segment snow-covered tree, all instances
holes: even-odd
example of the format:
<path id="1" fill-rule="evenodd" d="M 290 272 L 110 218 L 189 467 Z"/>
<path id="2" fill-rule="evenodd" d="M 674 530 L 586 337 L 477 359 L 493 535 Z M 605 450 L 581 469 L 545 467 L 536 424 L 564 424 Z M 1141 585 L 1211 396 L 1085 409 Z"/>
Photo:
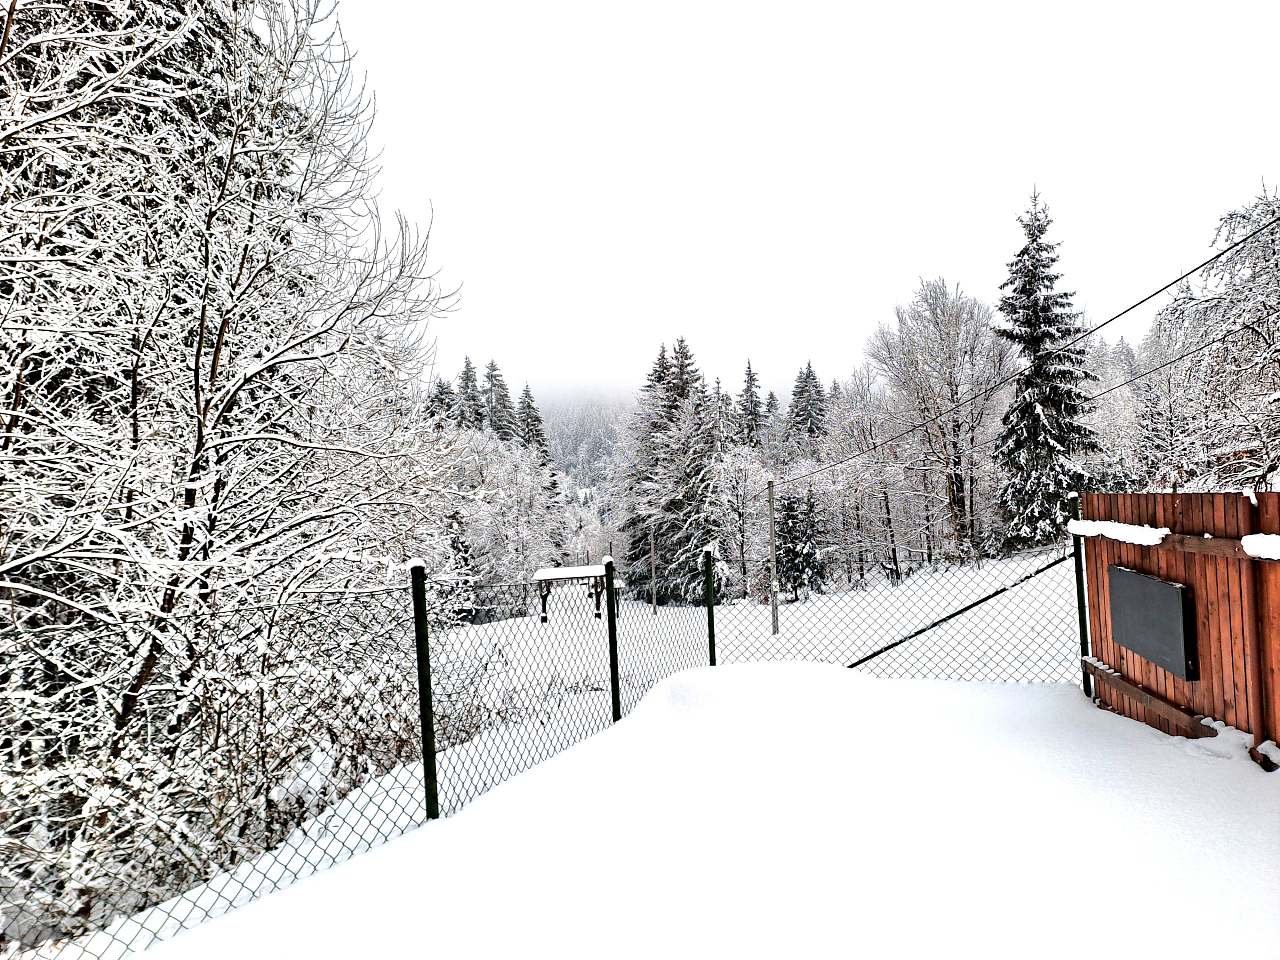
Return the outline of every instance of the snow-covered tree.
<path id="1" fill-rule="evenodd" d="M 510 440 L 517 435 L 517 415 L 505 380 L 496 362 L 491 359 L 486 367 L 483 386 L 481 393 L 485 406 L 485 424 L 503 440 Z"/>
<path id="2" fill-rule="evenodd" d="M 459 426 L 464 429 L 479 430 L 487 425 L 487 406 L 480 387 L 476 370 L 469 356 L 466 356 L 458 378 L 456 416 Z"/>
<path id="3" fill-rule="evenodd" d="M 399 574 L 411 555 L 437 560 L 448 550 L 443 521 L 455 453 L 428 410 L 421 382 L 421 326 L 440 306 L 442 292 L 426 265 L 426 247 L 404 222 L 387 230 L 377 216 L 365 143 L 371 108 L 352 79 L 350 54 L 315 6 L 278 0 L 193 5 L 139 0 L 123 4 L 10 4 L 2 63 L 8 113 L 0 128 L 0 284 L 7 306 L 0 332 L 0 525 L 0 706 L 7 852 L 0 901 L 4 936 L 26 942 L 74 932 L 162 900 L 270 846 L 339 793 L 407 758 L 405 740 L 371 743 L 363 765 L 337 756 L 325 794 L 300 803 L 276 790 L 333 729 L 359 724 L 358 705 L 337 695 L 312 711 L 288 693 L 286 676 L 332 677 L 357 666 L 279 606 L 321 590 L 338 604 Z M 278 706 L 270 730 L 225 678 L 246 673 Z"/>
<path id="4" fill-rule="evenodd" d="M 822 582 L 821 565 L 818 552 L 820 534 L 817 507 L 813 491 L 809 489 L 803 496 L 787 492 L 781 496 L 778 506 L 776 521 L 777 551 L 777 572 L 780 589 L 791 592 L 793 600 L 799 600 L 802 595 L 820 589 Z"/>
<path id="5" fill-rule="evenodd" d="M 931 498 L 938 495 L 945 505 L 935 519 L 945 523 L 946 554 L 971 555 L 980 552 L 983 533 L 980 518 L 991 495 L 992 462 L 990 440 L 1002 397 L 994 388 L 1010 369 L 1011 348 L 993 330 L 991 309 L 940 279 L 922 282 L 911 304 L 898 308 L 894 326 L 882 326 L 869 338 L 868 355 L 902 413 L 902 430 L 920 422 L 926 425 L 908 438 L 916 451 L 922 494 Z"/>
<path id="6" fill-rule="evenodd" d="M 1068 493 L 1082 489 L 1087 480 L 1081 460 L 1099 449 L 1095 436 L 1085 422 L 1090 406 L 1083 385 L 1093 379 L 1084 366 L 1084 348 L 1078 344 L 1068 345 L 1084 331 L 1072 306 L 1072 294 L 1056 289 L 1061 275 L 1055 271 L 1058 244 L 1045 239 L 1051 220 L 1037 193 L 1033 195 L 1028 209 L 1019 219 L 1026 241 L 1010 264 L 999 308 L 1007 323 L 998 333 L 1018 348 L 1025 368 L 1015 379 L 1013 399 L 1002 420 L 1003 428 L 997 444 L 997 458 L 1007 477 L 999 498 L 1006 526 L 1004 546 L 1013 549 L 1052 542 L 1061 536 L 1069 516 Z"/>
<path id="7" fill-rule="evenodd" d="M 787 416 L 788 430 L 799 443 L 811 443 L 826 432 L 827 410 L 827 398 L 825 389 L 809 361 L 797 375 Z"/>
<path id="8" fill-rule="evenodd" d="M 515 436 L 524 445 L 538 450 L 544 457 L 548 456 L 548 443 L 543 420 L 530 386 L 526 383 L 522 391 L 515 417 Z"/>
<path id="9" fill-rule="evenodd" d="M 738 400 L 737 410 L 739 429 L 739 442 L 746 446 L 754 448 L 760 445 L 766 414 L 761 402 L 758 380 L 748 359 L 744 376 L 743 388 Z"/>

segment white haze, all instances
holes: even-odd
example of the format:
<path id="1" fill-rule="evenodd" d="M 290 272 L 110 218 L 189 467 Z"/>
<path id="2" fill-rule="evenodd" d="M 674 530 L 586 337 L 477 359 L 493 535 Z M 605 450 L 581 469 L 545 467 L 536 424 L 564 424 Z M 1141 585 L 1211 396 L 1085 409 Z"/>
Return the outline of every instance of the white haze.
<path id="1" fill-rule="evenodd" d="M 434 253 L 446 281 L 462 285 L 462 308 L 436 326 L 441 370 L 454 374 L 464 354 L 499 360 L 509 380 L 541 391 L 589 387 L 627 395 L 639 384 L 660 341 L 687 335 L 704 369 L 736 389 L 744 361 L 751 356 L 768 387 L 784 391 L 807 358 L 828 381 L 857 363 L 866 333 L 908 299 L 920 278 L 940 275 L 991 302 L 1021 235 L 1014 220 L 1037 185 L 1055 216 L 1066 286 L 1096 322 L 1205 257 L 1219 215 L 1250 200 L 1275 175 L 1280 129 L 1274 122 L 1274 45 L 1280 5 L 1269 3 L 884 4 L 538 3 L 343 0 L 339 11 L 380 104 L 374 139 L 384 150 L 383 202 L 424 223 L 434 208 Z M 1114 326 L 1114 334 L 1141 335 L 1149 313 Z"/>

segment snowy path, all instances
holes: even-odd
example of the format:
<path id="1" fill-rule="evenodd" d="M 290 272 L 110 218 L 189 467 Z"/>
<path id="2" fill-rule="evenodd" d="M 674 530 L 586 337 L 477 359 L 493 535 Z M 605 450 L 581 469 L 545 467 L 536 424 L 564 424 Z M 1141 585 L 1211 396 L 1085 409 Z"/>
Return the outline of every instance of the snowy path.
<path id="1" fill-rule="evenodd" d="M 147 956 L 192 959 L 236 957 L 380 958 L 456 956 L 656 957 L 660 956 L 1079 957 L 1101 942 L 1113 953 L 1167 949 L 1210 956 L 1249 952 L 1280 938 L 1280 776 L 1264 774 L 1245 759 L 1237 736 L 1189 743 L 1095 709 L 1074 688 L 878 679 L 823 664 L 752 664 L 686 672 L 660 684 L 624 721 L 481 797 L 461 812 L 179 936 Z"/>

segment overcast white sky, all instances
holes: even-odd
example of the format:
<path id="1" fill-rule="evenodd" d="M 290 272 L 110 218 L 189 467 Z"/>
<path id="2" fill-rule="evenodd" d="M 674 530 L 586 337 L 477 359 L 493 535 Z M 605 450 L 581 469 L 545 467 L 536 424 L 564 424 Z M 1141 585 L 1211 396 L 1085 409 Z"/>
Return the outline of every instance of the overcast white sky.
<path id="1" fill-rule="evenodd" d="M 433 251 L 446 283 L 462 284 L 461 308 L 436 326 L 440 367 L 452 375 L 466 352 L 480 363 L 495 357 L 510 381 L 544 394 L 579 388 L 634 390 L 661 342 L 685 334 L 706 371 L 736 390 L 748 356 L 772 388 L 788 387 L 798 367 L 811 358 L 823 379 L 844 375 L 858 362 L 865 334 L 909 299 L 920 277 L 940 276 L 991 302 L 1021 235 L 1014 219 L 1037 184 L 1055 218 L 1066 282 L 1091 320 L 1102 319 L 1207 256 L 1218 216 L 1280 179 L 1275 49 L 1280 3 L 920 3 L 492 2 L 488 0 L 341 0 L 339 14 L 379 103 L 374 136 L 383 153 L 383 202 L 423 222 L 434 208 Z M 1140 336 L 1147 314 L 1113 330 Z"/>

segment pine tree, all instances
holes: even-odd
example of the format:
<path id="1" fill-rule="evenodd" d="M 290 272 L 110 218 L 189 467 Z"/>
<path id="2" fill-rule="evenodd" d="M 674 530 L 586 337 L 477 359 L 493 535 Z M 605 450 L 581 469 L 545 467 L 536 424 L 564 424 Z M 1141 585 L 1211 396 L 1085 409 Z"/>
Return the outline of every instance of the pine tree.
<path id="1" fill-rule="evenodd" d="M 510 440 L 516 437 L 516 414 L 506 382 L 495 361 L 491 360 L 486 367 L 482 396 L 484 400 L 486 423 L 501 440 Z"/>
<path id="2" fill-rule="evenodd" d="M 728 446 L 739 442 L 740 429 L 737 406 L 732 396 L 722 390 L 719 378 L 714 383 L 711 399 L 711 415 L 714 420 L 718 448 Z"/>
<path id="3" fill-rule="evenodd" d="M 456 416 L 457 395 L 450 381 L 442 378 L 436 381 L 428 400 L 428 410 L 430 415 L 443 418 L 452 418 Z"/>
<path id="4" fill-rule="evenodd" d="M 753 448 L 760 446 L 760 435 L 764 425 L 765 413 L 762 409 L 757 378 L 748 359 L 744 379 L 744 386 L 738 402 L 739 442 L 746 446 Z"/>
<path id="5" fill-rule="evenodd" d="M 825 434 L 828 402 L 825 391 L 810 362 L 798 374 L 793 389 L 792 398 L 788 413 L 788 429 L 794 438 L 810 441 Z"/>
<path id="6" fill-rule="evenodd" d="M 475 613 L 475 587 L 476 577 L 471 549 L 466 537 L 464 520 L 459 512 L 455 510 L 446 518 L 446 533 L 448 541 L 449 569 L 441 579 L 440 599 L 449 620 L 462 623 L 471 621 Z"/>
<path id="7" fill-rule="evenodd" d="M 1064 346 L 1082 333 L 1078 314 L 1072 310 L 1072 294 L 1056 290 L 1060 275 L 1055 270 L 1058 244 L 1044 239 L 1052 219 L 1034 192 L 1029 209 L 1019 219 L 1027 241 L 1009 264 L 1009 279 L 1000 287 L 1005 293 L 998 307 L 1009 325 L 998 333 L 1021 349 L 1026 368 L 1015 380 L 1013 400 L 1005 415 L 995 454 L 1007 477 L 998 501 L 1006 524 L 1005 545 L 1009 550 L 1049 543 L 1060 537 L 1068 519 L 1067 494 L 1081 489 L 1088 478 L 1078 459 L 1099 450 L 1094 434 L 1084 423 L 1089 404 L 1081 385 L 1094 378 L 1086 371 L 1082 346 Z"/>
<path id="8" fill-rule="evenodd" d="M 475 368 L 469 357 L 464 357 L 463 369 L 459 375 L 457 413 L 458 424 L 461 428 L 480 430 L 486 425 L 486 405 L 480 390 Z"/>
<path id="9" fill-rule="evenodd" d="M 543 419 L 537 407 L 530 386 L 525 383 L 516 412 L 515 423 L 516 436 L 523 445 L 538 450 L 545 459 L 549 459 L 548 443 L 545 431 Z"/>
<path id="10" fill-rule="evenodd" d="M 816 502 L 811 488 L 804 497 L 784 493 L 780 499 L 777 526 L 777 568 L 780 588 L 792 592 L 793 600 L 799 600 L 802 592 L 814 591 L 821 587 L 821 572 L 818 551 L 819 532 Z"/>
<path id="11" fill-rule="evenodd" d="M 616 498 L 622 505 L 621 531 L 626 535 L 628 544 L 625 553 L 625 579 L 632 584 L 649 584 L 650 540 L 656 541 L 660 499 L 658 478 L 661 462 L 662 437 L 668 422 L 665 415 L 667 384 L 672 370 L 665 343 L 660 348 L 644 384 L 638 394 L 636 412 L 632 415 L 627 431 L 630 454 L 619 477 Z"/>
<path id="12" fill-rule="evenodd" d="M 777 416 L 780 408 L 780 403 L 774 391 L 770 390 L 767 395 L 764 408 L 764 413 L 766 420 L 771 421 Z"/>

